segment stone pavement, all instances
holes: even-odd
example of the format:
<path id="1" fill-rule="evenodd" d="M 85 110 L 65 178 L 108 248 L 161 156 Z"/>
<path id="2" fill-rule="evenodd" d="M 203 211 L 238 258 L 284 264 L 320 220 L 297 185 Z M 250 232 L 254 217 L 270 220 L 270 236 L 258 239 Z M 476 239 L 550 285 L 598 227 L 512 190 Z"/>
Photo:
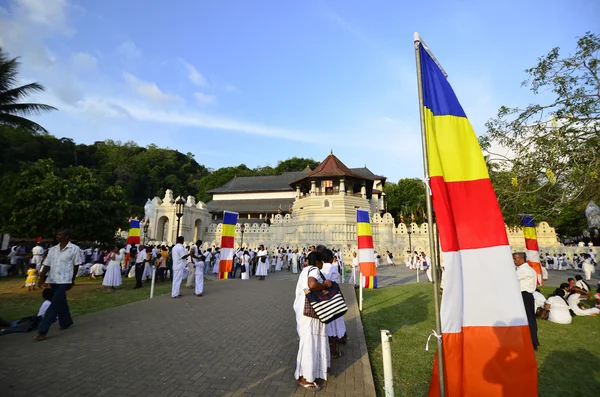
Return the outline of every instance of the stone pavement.
<path id="1" fill-rule="evenodd" d="M 34 333 L 6 335 L 0 338 L 0 396 L 7 396 L 207 396 L 296 396 L 313 394 L 297 386 L 293 375 L 298 347 L 295 318 L 292 307 L 296 276 L 284 271 L 262 281 L 254 280 L 247 281 L 235 280 L 205 282 L 205 296 L 198 298 L 191 291 L 182 287 L 183 299 L 175 299 L 163 296 L 75 318 L 75 325 L 69 331 L 59 332 L 54 325 L 46 342 L 32 343 Z M 372 374 L 354 291 L 350 285 L 343 285 L 343 290 L 350 309 L 345 318 L 350 339 L 342 349 L 346 356 L 332 361 L 327 387 L 317 394 L 323 396 L 375 396 Z"/>

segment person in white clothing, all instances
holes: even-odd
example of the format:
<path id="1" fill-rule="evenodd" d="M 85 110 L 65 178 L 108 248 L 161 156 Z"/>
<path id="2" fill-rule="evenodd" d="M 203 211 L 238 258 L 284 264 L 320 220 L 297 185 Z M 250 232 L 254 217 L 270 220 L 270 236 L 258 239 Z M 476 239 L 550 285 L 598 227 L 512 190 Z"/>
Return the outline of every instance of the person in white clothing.
<path id="1" fill-rule="evenodd" d="M 177 237 L 177 244 L 173 247 L 172 251 L 173 267 L 173 279 L 171 297 L 174 298 L 179 298 L 183 296 L 180 293 L 180 287 L 183 280 L 183 275 L 184 269 L 186 265 L 186 259 L 188 258 L 189 254 L 183 245 L 184 239 L 183 235 L 182 236 Z"/>
<path id="2" fill-rule="evenodd" d="M 426 275 L 430 283 L 431 281 L 432 283 L 432 272 L 431 259 L 424 253 L 426 252 L 421 252 L 421 265 L 422 269 L 426 271 Z"/>
<path id="3" fill-rule="evenodd" d="M 354 251 L 352 255 L 353 256 L 351 266 L 352 269 L 350 277 L 348 283 L 352 284 L 356 287 L 358 286 L 357 277 L 357 272 L 359 271 L 358 266 L 359 268 L 359 262 L 356 251 L 355 253 Z"/>
<path id="4" fill-rule="evenodd" d="M 35 264 L 36 265 L 36 269 L 39 273 L 43 258 L 44 250 L 40 243 L 38 242 L 36 246 L 32 248 L 32 257 L 31 262 Z"/>
<path id="5" fill-rule="evenodd" d="M 219 248 L 216 248 L 216 253 L 215 251 L 214 257 L 213 274 L 217 274 L 219 273 L 220 259 L 220 252 Z"/>
<path id="6" fill-rule="evenodd" d="M 348 336 L 347 336 L 345 323 L 342 316 L 327 324 L 326 326 L 331 348 L 331 354 L 332 358 L 340 358 L 345 354 L 337 348 L 337 342 L 346 343 Z M 317 247 L 317 251 L 321 252 L 323 259 L 322 273 L 326 279 L 339 284 L 340 280 L 340 274 L 336 265 L 332 263 L 334 259 L 331 250 L 327 249 L 323 246 Z"/>
<path id="7" fill-rule="evenodd" d="M 109 253 L 107 267 L 102 284 L 107 287 L 112 291 L 116 290 L 117 287 L 121 286 L 122 282 L 121 275 L 121 261 L 125 255 L 125 250 L 122 248 L 116 247 L 113 251 Z"/>
<path id="8" fill-rule="evenodd" d="M 598 316 L 600 313 L 600 309 L 595 307 L 591 308 L 586 308 L 581 302 L 581 295 L 578 291 L 572 290 L 571 291 L 567 298 L 567 302 L 571 310 L 578 316 Z M 589 294 L 584 296 L 589 297 Z"/>
<path id="9" fill-rule="evenodd" d="M 582 267 L 583 273 L 584 271 L 586 281 L 592 280 L 591 279 L 592 274 L 594 271 L 594 265 L 592 264 L 590 255 L 586 253 L 583 254 L 584 258 L 584 259 Z"/>
<path id="10" fill-rule="evenodd" d="M 197 259 L 193 258 L 199 258 L 199 253 L 197 248 L 195 244 L 192 244 L 189 249 L 189 255 L 186 267 L 187 265 L 188 272 L 186 284 L 186 288 L 194 288 L 195 282 L 195 275 L 196 263 L 195 263 Z"/>
<path id="11" fill-rule="evenodd" d="M 537 290 L 533 292 L 533 295 L 535 304 L 535 308 L 536 314 L 538 309 L 539 308 L 544 308 L 546 303 L 546 299 L 542 293 Z"/>
<path id="12" fill-rule="evenodd" d="M 293 274 L 297 274 L 298 272 L 298 264 L 299 258 L 298 249 L 296 249 L 293 253 L 291 257 L 291 261 L 292 271 Z"/>
<path id="13" fill-rule="evenodd" d="M 535 303 L 533 295 L 537 286 L 537 274 L 534 269 L 529 266 L 526 261 L 526 254 L 523 252 L 513 253 L 513 261 L 516 269 L 526 313 L 534 350 L 537 350 L 539 343 L 537 335 L 537 326 L 535 314 Z"/>
<path id="14" fill-rule="evenodd" d="M 263 245 L 260 245 L 259 249 L 257 253 L 258 262 L 256 270 L 256 275 L 260 277 L 259 280 L 264 280 L 267 275 L 268 261 L 268 254 Z"/>
<path id="15" fill-rule="evenodd" d="M 390 251 L 386 251 L 386 257 L 387 265 L 395 266 L 394 259 L 393 260 L 393 255 Z"/>
<path id="16" fill-rule="evenodd" d="M 252 271 L 250 263 L 251 263 L 251 258 L 249 253 L 246 249 L 242 254 L 241 259 L 242 266 L 241 275 L 241 279 L 244 280 L 249 280 L 251 276 L 251 271 Z"/>
<path id="17" fill-rule="evenodd" d="M 204 275 L 203 271 L 204 267 L 204 258 L 201 254 L 195 261 L 195 296 L 199 297 L 203 296 L 203 289 Z"/>
<path id="18" fill-rule="evenodd" d="M 559 324 L 572 324 L 572 317 L 569 306 L 565 298 L 565 292 L 562 288 L 558 288 L 554 291 L 553 296 L 549 297 L 544 307 L 550 311 L 548 319 L 551 322 Z"/>
<path id="19" fill-rule="evenodd" d="M 295 291 L 294 309 L 297 325 L 297 332 L 300 340 L 296 367 L 294 375 L 298 385 L 312 392 L 318 392 L 321 388 L 315 381 L 319 379 L 327 380 L 327 370 L 330 365 L 330 350 L 327 335 L 326 325 L 317 318 L 305 316 L 304 312 L 306 293 L 313 291 L 319 291 L 331 287 L 331 281 L 324 279 L 319 270 L 323 265 L 322 256 L 320 252 L 312 252 L 308 257 L 308 266 L 304 267 L 300 274 Z"/>
<path id="20" fill-rule="evenodd" d="M 588 293 L 590 292 L 590 287 L 588 283 L 587 285 L 587 282 L 582 279 L 584 278 L 580 275 L 576 275 L 575 278 L 576 279 L 575 286 L 580 289 Z"/>

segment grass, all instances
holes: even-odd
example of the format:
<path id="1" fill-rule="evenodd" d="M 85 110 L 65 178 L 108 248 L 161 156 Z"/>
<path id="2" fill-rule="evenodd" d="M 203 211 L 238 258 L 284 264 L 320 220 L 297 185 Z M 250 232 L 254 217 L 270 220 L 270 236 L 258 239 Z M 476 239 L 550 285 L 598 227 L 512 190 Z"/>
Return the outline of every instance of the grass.
<path id="1" fill-rule="evenodd" d="M 427 396 L 433 361 L 436 350 L 436 342 L 433 336 L 427 353 L 424 346 L 435 325 L 433 306 L 432 288 L 430 284 L 412 284 L 372 290 L 364 290 L 364 303 L 362 317 L 368 350 L 378 396 L 383 396 L 383 369 L 380 330 L 387 329 L 393 334 L 392 349 L 395 394 L 403 396 Z M 600 317 L 575 317 L 571 325 L 561 325 L 538 320 L 538 335 L 541 347 L 536 354 L 539 376 L 539 395 L 544 397 L 572 395 L 597 395 L 600 385 L 600 342 L 598 344 Z M 547 297 L 555 287 L 544 287 L 541 292 Z"/>
<path id="2" fill-rule="evenodd" d="M 145 283 L 143 288 L 134 290 L 135 279 L 123 278 L 123 284 L 117 291 L 109 292 L 102 285 L 102 279 L 89 280 L 85 278 L 77 278 L 75 285 L 67 294 L 71 315 L 76 316 L 94 312 L 150 298 L 150 283 Z M 24 278 L 11 278 L 0 278 L 0 317 L 9 320 L 15 320 L 23 317 L 37 314 L 39 308 L 43 301 L 40 289 L 29 293 L 26 288 L 21 288 L 25 282 Z M 167 281 L 163 283 L 157 280 L 154 292 L 155 296 L 169 292 L 171 288 L 171 283 Z"/>

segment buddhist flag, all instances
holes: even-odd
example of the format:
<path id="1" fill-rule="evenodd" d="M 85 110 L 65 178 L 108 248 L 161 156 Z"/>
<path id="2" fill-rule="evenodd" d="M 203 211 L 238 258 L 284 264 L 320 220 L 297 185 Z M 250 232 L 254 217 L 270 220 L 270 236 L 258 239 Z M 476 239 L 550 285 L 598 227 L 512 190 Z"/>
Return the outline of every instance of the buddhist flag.
<path id="1" fill-rule="evenodd" d="M 525 240 L 527 263 L 537 272 L 537 285 L 543 285 L 543 281 L 540 258 L 534 219 L 532 215 L 526 215 L 521 217 L 521 223 L 523 227 L 523 231 Z"/>
<path id="2" fill-rule="evenodd" d="M 130 225 L 127 243 L 130 244 L 135 244 L 139 245 L 140 243 L 140 221 L 135 219 L 132 219 L 129 221 Z"/>
<path id="3" fill-rule="evenodd" d="M 437 221 L 445 270 L 445 280 L 441 308 L 441 322 L 446 394 L 450 397 L 469 396 L 537 396 L 537 367 L 527 319 L 503 219 L 477 138 L 464 111 L 442 71 L 419 41 L 420 66 L 429 172 L 432 199 Z M 440 395 L 437 355 L 429 391 L 430 396 Z"/>
<path id="4" fill-rule="evenodd" d="M 360 271 L 364 277 L 364 283 L 363 287 L 372 289 L 377 287 L 377 280 L 375 259 L 371 227 L 370 223 L 369 212 L 366 210 L 357 209 L 357 226 L 358 248 L 358 256 Z"/>
<path id="5" fill-rule="evenodd" d="M 221 248 L 221 252 L 218 277 L 219 280 L 232 278 L 234 247 L 234 242 L 237 220 L 238 222 L 238 213 L 224 211 L 224 216 L 222 229 Z"/>

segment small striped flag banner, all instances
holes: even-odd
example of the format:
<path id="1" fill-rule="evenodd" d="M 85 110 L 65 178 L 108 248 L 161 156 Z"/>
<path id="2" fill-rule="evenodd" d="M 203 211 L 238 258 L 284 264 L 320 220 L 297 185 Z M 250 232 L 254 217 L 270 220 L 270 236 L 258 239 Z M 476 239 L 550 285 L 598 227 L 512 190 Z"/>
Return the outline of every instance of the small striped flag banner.
<path id="1" fill-rule="evenodd" d="M 130 219 L 129 222 L 130 225 L 129 230 L 127 243 L 130 244 L 135 244 L 139 245 L 140 243 L 140 221 L 136 219 Z"/>
<path id="2" fill-rule="evenodd" d="M 534 218 L 532 215 L 523 215 L 521 218 L 521 222 L 524 235 L 526 250 L 527 261 L 530 267 L 531 267 L 537 272 L 537 284 L 541 286 L 543 283 L 542 271 L 536 232 Z"/>
<path id="3" fill-rule="evenodd" d="M 373 243 L 371 226 L 370 223 L 369 212 L 366 210 L 357 209 L 357 227 L 358 249 L 358 255 L 360 271 L 364 277 L 365 281 L 363 287 L 371 289 L 377 288 L 377 277 Z"/>
<path id="4" fill-rule="evenodd" d="M 224 216 L 222 229 L 221 248 L 221 252 L 218 277 L 219 280 L 228 279 L 232 277 L 234 249 L 234 242 L 236 229 L 236 225 L 238 220 L 238 213 L 226 211 L 224 211 Z"/>
<path id="5" fill-rule="evenodd" d="M 521 396 L 532 397 L 538 395 L 538 374 L 531 335 L 503 218 L 477 137 L 444 72 L 416 33 L 415 35 L 422 126 L 426 149 L 426 176 L 429 180 L 432 201 L 436 216 L 445 271 L 445 280 L 440 312 L 442 357 L 436 354 L 428 396 L 439 396 L 442 381 L 446 396 Z M 483 295 L 480 288 L 486 288 Z"/>

